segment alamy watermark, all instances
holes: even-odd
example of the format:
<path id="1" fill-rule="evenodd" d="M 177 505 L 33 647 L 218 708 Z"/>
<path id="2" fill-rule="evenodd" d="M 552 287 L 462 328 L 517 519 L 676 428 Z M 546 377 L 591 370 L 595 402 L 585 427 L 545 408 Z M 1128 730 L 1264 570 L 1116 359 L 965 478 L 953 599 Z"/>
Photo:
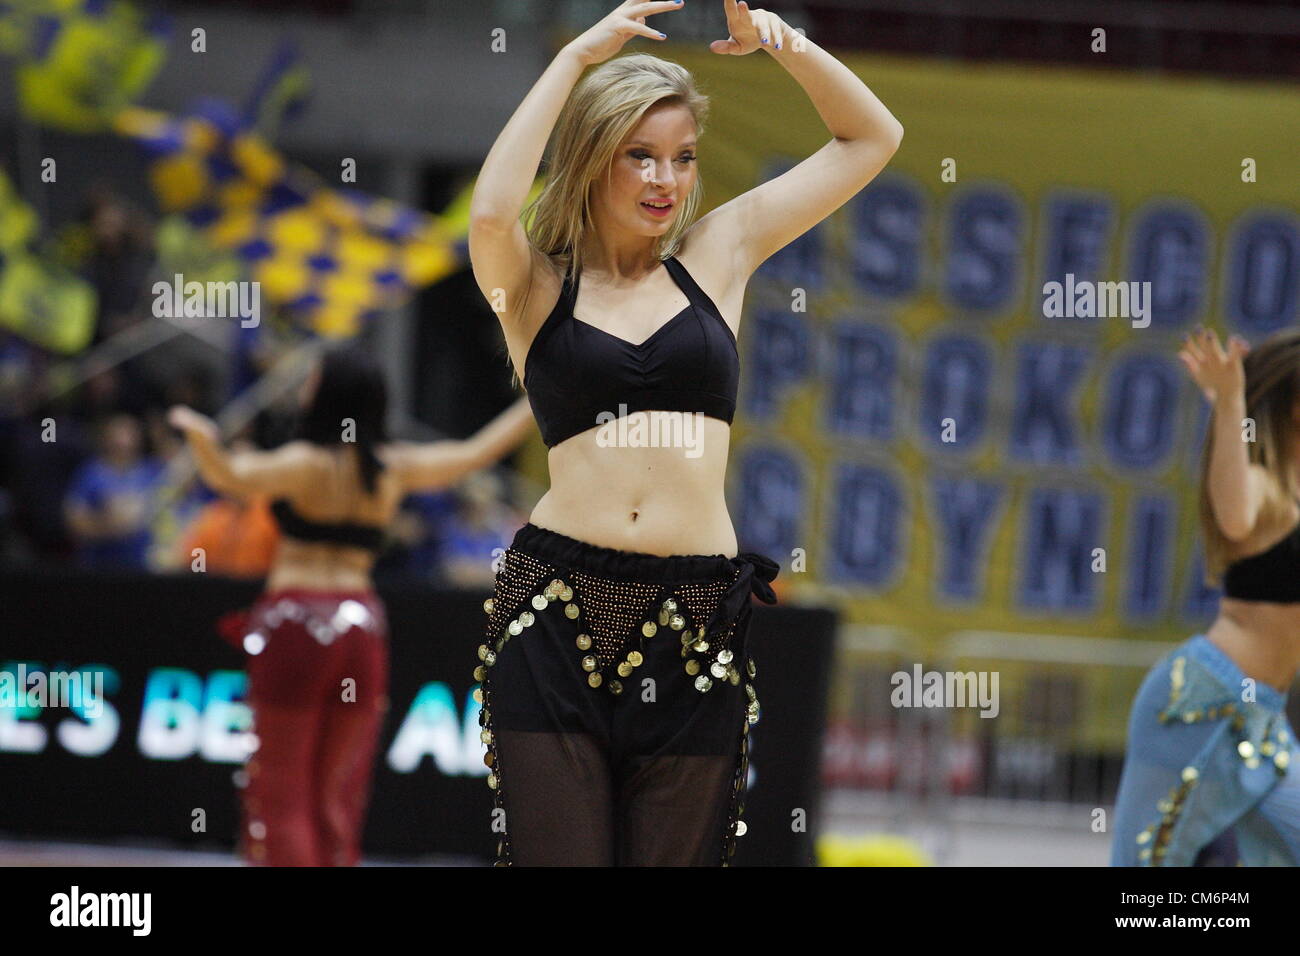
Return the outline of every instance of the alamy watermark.
<path id="1" fill-rule="evenodd" d="M 979 707 L 981 718 L 993 718 L 999 714 L 999 671 L 955 672 L 923 671 L 921 664 L 916 663 L 911 673 L 899 670 L 891 676 L 891 683 L 894 687 L 890 699 L 894 707 L 956 708 Z"/>
<path id="2" fill-rule="evenodd" d="M 703 454 L 704 414 L 700 412 L 657 411 L 642 411 L 629 414 L 627 403 L 621 403 L 617 413 L 605 411 L 598 414 L 596 420 L 599 427 L 596 437 L 598 447 L 652 447 L 685 448 L 687 458 L 698 458 Z"/>
<path id="3" fill-rule="evenodd" d="M 1150 325 L 1151 285 L 1150 281 L 1108 282 L 1076 281 L 1073 273 L 1066 273 L 1065 282 L 1050 281 L 1043 285 L 1043 316 L 1050 318 L 1131 318 L 1133 328 L 1145 328 Z"/>
<path id="4" fill-rule="evenodd" d="M 148 936 L 151 932 L 152 893 L 146 892 L 81 892 L 79 885 L 72 885 L 68 893 L 57 893 L 50 897 L 50 925 L 54 927 L 121 927 L 131 929 L 134 936 Z"/>
<path id="5" fill-rule="evenodd" d="M 19 663 L 16 671 L 0 670 L 0 708 L 72 708 L 89 718 L 97 718 L 103 714 L 104 689 L 104 673 L 100 670 L 84 670 L 70 671 L 34 669 L 29 671 L 25 664 Z"/>
<path id="6" fill-rule="evenodd" d="M 239 318 L 241 327 L 247 328 L 259 326 L 261 313 L 260 281 L 210 281 L 206 282 L 184 281 L 183 275 L 177 273 L 171 283 L 161 280 L 153 284 L 153 316 L 160 318 L 186 319 L 199 318 Z"/>

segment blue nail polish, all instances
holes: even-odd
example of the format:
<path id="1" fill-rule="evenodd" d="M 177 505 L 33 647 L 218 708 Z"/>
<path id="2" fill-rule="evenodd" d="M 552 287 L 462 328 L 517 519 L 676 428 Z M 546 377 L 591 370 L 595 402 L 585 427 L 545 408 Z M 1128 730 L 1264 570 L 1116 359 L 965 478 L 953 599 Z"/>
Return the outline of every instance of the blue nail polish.
<path id="1" fill-rule="evenodd" d="M 666 38 L 666 34 L 662 32 L 659 32 L 659 36 L 662 40 L 662 38 Z"/>
<path id="2" fill-rule="evenodd" d="M 768 39 L 769 38 L 765 37 L 762 40 L 763 45 L 768 43 Z"/>

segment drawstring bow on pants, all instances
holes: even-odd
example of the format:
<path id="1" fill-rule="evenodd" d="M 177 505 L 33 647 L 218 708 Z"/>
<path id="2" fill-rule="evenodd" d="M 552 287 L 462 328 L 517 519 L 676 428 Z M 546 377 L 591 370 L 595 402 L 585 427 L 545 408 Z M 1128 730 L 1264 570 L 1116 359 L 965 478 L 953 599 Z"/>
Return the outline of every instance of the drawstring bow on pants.
<path id="1" fill-rule="evenodd" d="M 739 572 L 734 582 L 721 598 L 713 619 L 708 627 L 711 632 L 715 626 L 736 620 L 748 605 L 751 595 L 769 605 L 777 603 L 777 596 L 770 584 L 777 576 L 780 569 L 778 564 L 765 556 L 757 553 L 744 552 L 731 559 L 731 563 L 738 568 Z"/>

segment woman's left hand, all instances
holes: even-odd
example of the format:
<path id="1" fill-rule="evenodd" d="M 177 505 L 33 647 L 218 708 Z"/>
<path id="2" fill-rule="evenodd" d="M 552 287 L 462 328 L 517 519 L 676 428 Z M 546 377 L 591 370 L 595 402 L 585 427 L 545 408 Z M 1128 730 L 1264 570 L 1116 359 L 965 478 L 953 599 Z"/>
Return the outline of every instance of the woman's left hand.
<path id="1" fill-rule="evenodd" d="M 168 421 L 171 426 L 187 434 L 197 433 L 216 441 L 219 437 L 219 429 L 211 419 L 183 405 L 177 405 L 170 409 L 168 415 Z"/>
<path id="2" fill-rule="evenodd" d="M 774 12 L 750 9 L 745 0 L 723 0 L 730 36 L 727 40 L 714 41 L 709 45 L 712 52 L 728 55 L 745 55 L 765 46 L 770 50 L 781 49 L 793 31 Z"/>

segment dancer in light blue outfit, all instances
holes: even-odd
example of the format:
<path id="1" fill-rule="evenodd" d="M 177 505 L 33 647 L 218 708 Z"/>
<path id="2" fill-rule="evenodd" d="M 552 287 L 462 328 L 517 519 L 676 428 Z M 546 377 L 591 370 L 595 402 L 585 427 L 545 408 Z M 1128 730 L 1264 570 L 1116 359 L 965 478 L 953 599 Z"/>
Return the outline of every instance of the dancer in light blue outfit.
<path id="1" fill-rule="evenodd" d="M 1209 579 L 1222 574 L 1223 599 L 1214 625 L 1172 650 L 1148 672 L 1129 715 L 1127 752 L 1115 812 L 1111 865 L 1191 866 L 1203 849 L 1232 831 L 1240 865 L 1300 865 L 1300 772 L 1294 732 L 1285 714 L 1286 692 L 1300 667 L 1300 504 L 1294 491 L 1300 466 L 1300 333 L 1277 334 L 1254 350 L 1235 337 L 1224 350 L 1214 333 L 1200 330 L 1185 341 L 1180 357 L 1215 409 L 1202 461 L 1201 520 Z"/>
<path id="2" fill-rule="evenodd" d="M 1198 634 L 1171 652 L 1150 671 L 1138 694 L 1129 720 L 1129 747 L 1116 807 L 1112 865 L 1192 866 L 1199 851 L 1230 827 L 1235 831 L 1239 861 L 1246 865 L 1295 865 L 1300 862 L 1300 772 L 1287 773 L 1297 762 L 1294 733 L 1284 713 L 1285 696 L 1274 688 L 1255 681 L 1255 701 L 1242 701 L 1244 675 L 1238 666 L 1203 634 Z"/>

